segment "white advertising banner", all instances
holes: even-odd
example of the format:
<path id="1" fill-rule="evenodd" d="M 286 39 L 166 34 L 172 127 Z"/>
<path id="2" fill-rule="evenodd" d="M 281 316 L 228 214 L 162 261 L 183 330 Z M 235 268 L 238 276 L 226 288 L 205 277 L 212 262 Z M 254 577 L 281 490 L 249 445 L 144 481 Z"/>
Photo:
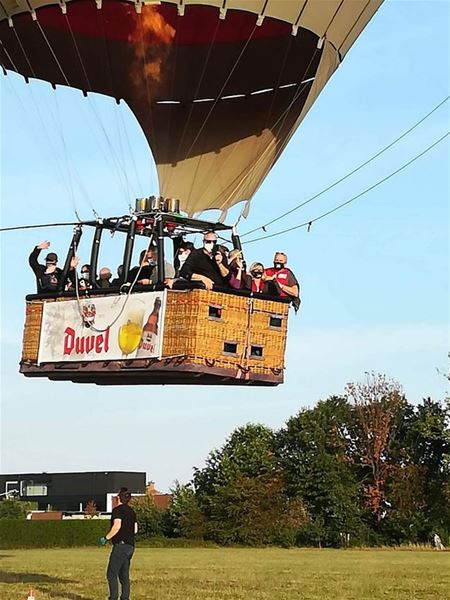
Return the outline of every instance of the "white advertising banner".
<path id="1" fill-rule="evenodd" d="M 38 358 L 38 363 L 59 362 L 69 362 L 131 359 L 138 358 L 160 358 L 162 354 L 163 330 L 166 297 L 164 292 L 147 292 L 128 295 L 83 298 L 65 301 L 44 303 Z"/>

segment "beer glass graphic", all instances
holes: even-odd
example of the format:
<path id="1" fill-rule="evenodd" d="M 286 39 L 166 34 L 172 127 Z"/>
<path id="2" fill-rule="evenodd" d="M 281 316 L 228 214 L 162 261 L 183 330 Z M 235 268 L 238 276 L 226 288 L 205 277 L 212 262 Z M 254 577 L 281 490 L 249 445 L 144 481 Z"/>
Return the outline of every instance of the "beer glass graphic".
<path id="1" fill-rule="evenodd" d="M 143 319 L 145 311 L 145 305 L 143 301 L 134 301 L 125 311 L 125 319 L 119 330 L 118 337 L 118 343 L 123 355 L 127 356 L 136 350 L 140 342 L 143 329 Z"/>

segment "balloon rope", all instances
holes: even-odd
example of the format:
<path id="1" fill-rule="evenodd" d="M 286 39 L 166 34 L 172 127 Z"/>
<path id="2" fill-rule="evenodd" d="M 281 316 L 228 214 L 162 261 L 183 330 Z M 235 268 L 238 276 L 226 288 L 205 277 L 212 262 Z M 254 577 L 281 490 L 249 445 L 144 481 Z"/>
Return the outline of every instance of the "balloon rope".
<path id="1" fill-rule="evenodd" d="M 103 43 L 107 67 L 107 71 L 111 88 L 112 96 L 115 92 L 115 88 L 110 56 L 108 45 L 108 40 L 106 34 L 105 20 L 102 9 L 96 11 L 97 19 L 97 23 L 99 22 L 101 26 Z M 128 201 L 125 201 L 128 207 L 130 196 L 130 185 L 126 168 L 126 165 L 120 163 L 120 157 L 115 156 L 119 167 L 123 174 L 125 182 L 125 191 Z M 114 114 L 117 124 L 117 114 L 114 110 Z"/>
<path id="2" fill-rule="evenodd" d="M 289 35 L 288 40 L 279 72 L 277 82 L 274 88 L 274 93 L 273 91 L 271 102 L 268 109 L 265 121 L 264 129 L 269 129 L 269 121 L 272 116 L 275 103 L 278 95 L 285 71 L 289 55 L 295 38 L 293 35 Z M 259 140 L 256 135 L 253 144 L 253 151 L 252 153 L 253 157 L 251 164 L 256 164 L 258 160 Z M 247 180 L 247 184 L 242 193 L 242 198 L 248 199 L 250 187 L 254 179 L 251 174 Z M 256 171 L 252 168 L 252 174 Z"/>
<path id="3" fill-rule="evenodd" d="M 278 129 L 273 133 L 275 139 L 282 127 L 292 107 L 309 85 L 308 81 L 304 81 L 311 65 L 312 64 L 317 53 L 318 49 L 316 48 L 304 72 L 299 78 L 299 87 L 295 93 L 293 98 L 284 111 L 279 116 L 272 125 L 272 129 L 278 126 Z M 248 168 L 242 178 L 236 177 L 234 181 L 238 180 L 235 186 L 229 193 L 227 198 L 236 194 L 240 188 L 244 185 L 246 180 L 253 175 L 253 173 L 266 158 L 269 153 L 272 152 L 275 142 L 268 144 L 260 156 L 250 168 Z M 226 199 L 223 204 L 218 208 L 222 209 L 227 203 Z M 277 153 L 274 162 L 278 157 L 280 153 Z"/>
<path id="4" fill-rule="evenodd" d="M 156 128 L 154 125 L 154 122 L 152 110 L 152 100 L 148 76 L 149 71 L 148 67 L 147 54 L 147 49 L 144 40 L 143 25 L 142 21 L 143 17 L 143 10 L 147 10 L 146 9 L 145 3 L 142 7 L 141 13 L 136 16 L 138 16 L 140 37 L 142 58 L 143 60 L 143 71 L 145 75 L 145 82 L 147 101 L 148 108 L 149 114 L 150 128 L 153 133 L 153 138 L 154 146 L 158 147 L 157 143 Z M 152 182 L 150 178 L 150 186 L 152 186 Z M 156 183 L 159 185 L 157 179 Z M 159 193 L 159 186 L 158 191 Z"/>
<path id="5" fill-rule="evenodd" d="M 68 175 L 67 180 L 63 175 L 61 179 L 65 182 L 69 195 L 72 199 L 73 206 L 75 209 L 75 196 L 73 184 L 73 179 L 76 179 L 83 195 L 90 208 L 95 212 L 91 199 L 82 182 L 80 175 L 74 167 L 71 167 L 68 159 L 67 146 L 64 135 L 61 118 L 60 117 L 57 97 L 55 96 L 56 115 L 51 111 L 49 111 L 55 123 L 55 129 L 58 133 L 62 143 L 65 166 Z M 55 161 L 64 174 L 64 168 L 59 163 L 60 153 L 55 151 L 50 137 L 47 132 L 45 123 L 40 112 L 38 103 L 34 97 L 31 86 L 29 89 L 45 134 L 50 146 L 54 152 L 56 159 Z M 61 64 L 58 60 L 49 40 L 38 20 L 36 20 L 36 24 L 60 71 L 65 82 L 70 86 L 68 79 L 65 74 Z M 33 77 L 36 78 L 36 74 L 32 66 L 31 61 L 26 52 L 15 27 L 13 27 L 14 34 Z"/>
<path id="6" fill-rule="evenodd" d="M 193 100 L 196 100 L 200 91 L 201 86 L 203 82 L 212 52 L 219 28 L 222 19 L 218 18 L 215 30 L 209 46 L 207 54 L 202 70 L 201 74 L 194 93 Z M 191 101 L 188 116 L 183 128 L 183 130 L 178 147 L 182 148 L 195 105 L 194 101 Z M 169 177 L 168 187 L 170 186 L 171 178 L 172 180 L 173 170 Z"/>
<path id="7" fill-rule="evenodd" d="M 138 280 L 143 267 L 142 261 L 132 283 L 128 287 L 125 283 L 121 286 L 120 291 L 123 291 L 125 287 L 129 288 L 125 291 L 125 300 L 117 316 L 104 328 L 98 328 L 93 324 L 89 324 L 89 328 L 97 333 L 104 333 L 117 322 L 123 313 L 126 307 L 136 283 Z M 76 270 L 75 271 L 75 287 L 78 311 L 83 323 L 85 322 L 85 318 L 83 314 L 83 307 L 81 303 L 81 299 L 79 294 L 78 277 Z M 149 239 L 149 243 L 147 248 L 147 252 L 149 251 L 152 245 L 154 234 L 152 233 Z M 121 295 L 117 296 L 112 305 L 117 304 L 124 294 L 122 292 Z M 90 299 L 89 290 L 86 290 L 86 299 Z"/>
<path id="8" fill-rule="evenodd" d="M 28 89 L 32 99 L 32 103 L 35 109 L 45 137 L 54 156 L 54 161 L 60 173 L 60 180 L 63 181 L 69 196 L 74 192 L 68 183 L 64 174 L 64 168 L 60 162 L 60 155 L 55 148 L 49 134 L 39 107 L 39 103 L 35 100 L 31 85 Z M 16 39 L 31 73 L 33 77 L 36 77 L 35 72 L 22 44 L 15 27 L 12 27 Z M 28 117 L 28 112 L 11 82 L 10 87 L 22 108 L 27 119 Z M 17 74 L 20 75 L 17 67 L 1 41 L 0 43 Z M 31 124 L 35 120 L 31 117 Z M 33 130 L 32 124 L 29 130 Z"/>
<path id="9" fill-rule="evenodd" d="M 188 158 L 192 150 L 199 138 L 202 132 L 213 112 L 223 93 L 233 74 L 244 54 L 258 26 L 255 24 L 250 34 L 233 65 L 220 90 L 197 133 L 187 152 L 186 151 L 185 160 Z"/>

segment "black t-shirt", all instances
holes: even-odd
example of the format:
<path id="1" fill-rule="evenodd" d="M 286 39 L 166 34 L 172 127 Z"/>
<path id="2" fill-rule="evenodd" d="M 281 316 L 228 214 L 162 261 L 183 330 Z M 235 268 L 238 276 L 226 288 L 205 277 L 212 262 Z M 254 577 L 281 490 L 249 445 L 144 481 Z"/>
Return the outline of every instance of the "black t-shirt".
<path id="1" fill-rule="evenodd" d="M 192 251 L 181 269 L 180 274 L 181 277 L 190 280 L 193 274 L 205 276 L 212 280 L 215 285 L 222 286 L 226 285 L 226 280 L 221 275 L 219 267 L 213 257 L 211 257 L 205 253 L 202 248 Z"/>
<path id="2" fill-rule="evenodd" d="M 135 279 L 139 272 L 139 276 L 138 281 L 145 279 L 151 280 L 154 273 L 155 267 L 148 265 L 144 265 L 140 271 L 139 271 L 140 267 L 136 266 L 129 271 L 128 280 L 129 283 L 133 283 Z"/>
<path id="3" fill-rule="evenodd" d="M 111 519 L 111 527 L 112 527 L 115 519 L 121 519 L 121 527 L 117 534 L 111 540 L 114 545 L 122 542 L 135 546 L 135 532 L 136 515 L 133 509 L 126 504 L 121 504 L 112 510 Z"/>

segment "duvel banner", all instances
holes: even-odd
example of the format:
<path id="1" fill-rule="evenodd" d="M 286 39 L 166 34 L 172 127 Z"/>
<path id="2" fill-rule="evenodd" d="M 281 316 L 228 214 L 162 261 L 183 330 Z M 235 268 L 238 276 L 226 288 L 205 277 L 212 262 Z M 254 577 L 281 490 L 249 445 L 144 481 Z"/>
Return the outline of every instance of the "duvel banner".
<path id="1" fill-rule="evenodd" d="M 45 303 L 39 345 L 38 363 L 71 361 L 76 362 L 84 361 L 115 360 L 141 358 L 160 358 L 162 353 L 165 296 L 165 292 L 147 292 L 129 295 L 83 298 L 79 300 L 61 301 Z"/>

